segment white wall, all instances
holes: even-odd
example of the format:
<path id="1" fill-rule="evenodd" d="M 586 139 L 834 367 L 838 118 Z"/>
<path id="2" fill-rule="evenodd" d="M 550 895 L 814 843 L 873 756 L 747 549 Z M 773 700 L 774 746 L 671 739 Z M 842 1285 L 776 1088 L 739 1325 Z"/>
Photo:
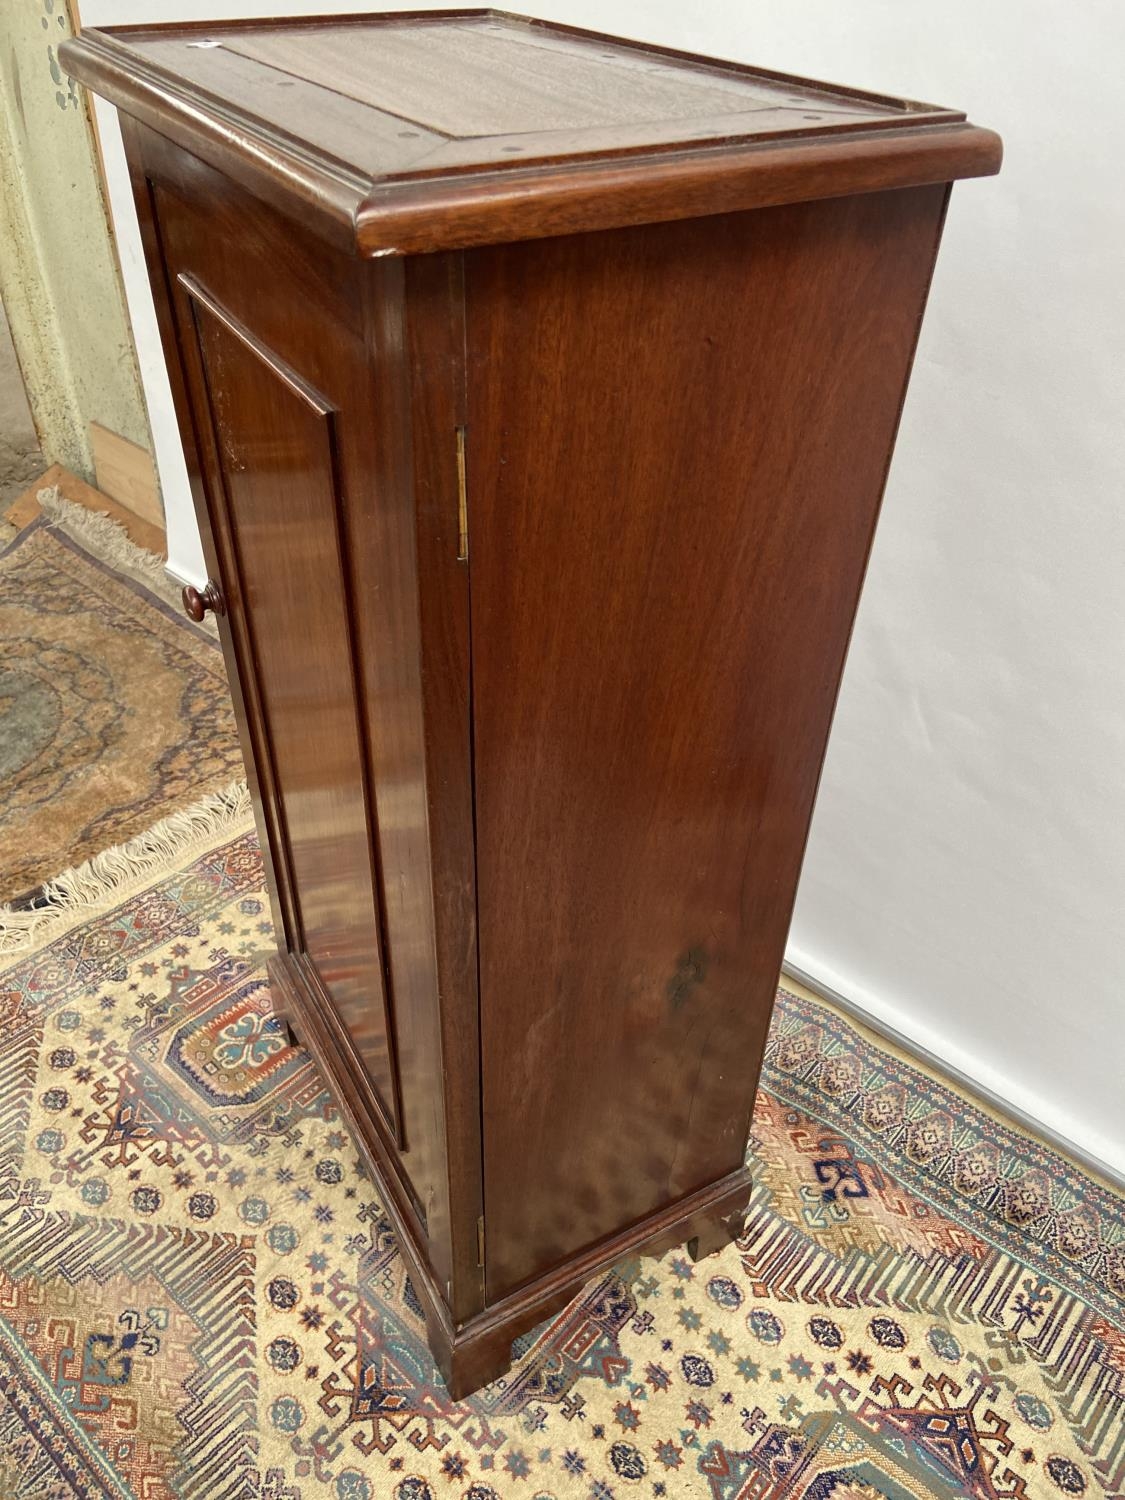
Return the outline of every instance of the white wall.
<path id="1" fill-rule="evenodd" d="M 790 960 L 1121 1173 L 1125 1173 L 1125 963 L 1125 325 L 1122 59 L 1125 55 L 1125 6 L 1118 0 L 991 0 L 852 0 L 699 0 L 689 8 L 679 0 L 541 0 L 540 14 L 651 40 L 957 106 L 1006 138 L 1003 175 L 957 187 L 833 735 L 791 937 Z M 106 152 L 169 514 L 171 565 L 197 578 L 201 567 L 118 150 Z M 342 8 L 339 0 L 237 5 L 218 0 L 83 0 L 85 23 Z"/>

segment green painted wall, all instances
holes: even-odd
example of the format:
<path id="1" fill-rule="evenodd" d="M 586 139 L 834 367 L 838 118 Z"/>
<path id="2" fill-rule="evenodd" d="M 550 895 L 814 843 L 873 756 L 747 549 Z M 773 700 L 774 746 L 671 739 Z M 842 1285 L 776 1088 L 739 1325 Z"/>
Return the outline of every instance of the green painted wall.
<path id="1" fill-rule="evenodd" d="M 151 442 L 116 258 L 103 203 L 93 132 L 84 101 L 58 65 L 57 46 L 72 31 L 64 0 L 0 0 L 0 289 L 46 460 L 60 462 L 89 480 L 92 475 L 87 425 L 92 419 L 148 448 Z"/>

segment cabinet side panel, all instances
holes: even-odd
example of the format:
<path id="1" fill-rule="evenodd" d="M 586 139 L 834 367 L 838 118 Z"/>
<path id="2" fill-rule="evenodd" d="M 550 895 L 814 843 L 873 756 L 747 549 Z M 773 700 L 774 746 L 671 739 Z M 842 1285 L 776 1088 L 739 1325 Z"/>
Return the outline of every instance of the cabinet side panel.
<path id="1" fill-rule="evenodd" d="M 492 249 L 468 256 L 469 506 L 487 1281 L 489 1302 L 739 1167 L 826 739 L 946 201 L 940 186 Z"/>

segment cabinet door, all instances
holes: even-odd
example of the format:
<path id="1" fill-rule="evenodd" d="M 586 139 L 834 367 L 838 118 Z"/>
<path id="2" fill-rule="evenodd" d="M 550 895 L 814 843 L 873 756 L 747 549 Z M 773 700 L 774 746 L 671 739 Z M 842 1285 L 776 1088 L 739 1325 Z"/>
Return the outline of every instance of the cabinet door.
<path id="1" fill-rule="evenodd" d="M 374 773 L 354 626 L 353 571 L 346 540 L 348 498 L 366 477 L 367 440 L 349 404 L 368 383 L 366 346 L 350 283 L 341 281 L 292 235 L 287 238 L 191 157 L 142 136 L 160 180 L 149 179 L 134 136 L 132 166 L 158 305 L 209 567 L 218 573 L 226 608 L 225 633 L 247 758 L 258 790 L 259 822 L 284 942 L 307 989 L 372 1083 L 377 1111 L 393 1143 L 403 1146 L 401 1100 L 385 963 L 377 818 L 373 811 Z"/>
<path id="2" fill-rule="evenodd" d="M 444 848 L 453 808 L 471 835 L 468 735 L 467 592 L 456 557 L 457 477 L 448 473 L 446 444 L 427 441 L 454 364 L 427 354 L 446 328 L 445 349 L 464 347 L 452 334 L 452 269 L 430 256 L 411 318 L 401 262 L 366 263 L 333 248 L 310 228 L 282 218 L 201 161 L 127 117 L 124 124 L 134 192 L 208 570 L 221 582 L 227 608 L 220 625 L 249 770 L 279 939 L 290 955 L 285 967 L 324 1024 L 307 1026 L 307 1039 L 365 1151 L 377 1159 L 398 1221 L 413 1227 L 414 1248 L 443 1286 L 454 1277 L 443 1098 L 443 1065 L 468 1089 L 476 1077 L 476 1044 L 454 1061 L 439 1029 L 437 957 L 455 948 L 443 976 L 449 993 L 451 963 L 462 962 L 475 981 L 475 958 L 463 958 L 464 928 L 437 942 L 431 836 Z M 463 596 L 420 600 L 417 547 L 452 570 Z M 441 868 L 442 910 L 474 910 L 472 886 L 447 859 Z M 459 1213 L 475 1269 L 478 1201 Z M 422 619 L 437 642 L 438 668 L 422 674 Z M 416 366 L 425 421 L 412 422 L 412 375 Z M 426 739 L 430 720 L 449 725 L 437 750 Z M 454 550 L 442 542 L 446 511 L 453 515 Z M 458 618 L 463 649 L 449 645 Z"/>
<path id="3" fill-rule="evenodd" d="M 372 832 L 367 802 L 341 529 L 336 415 L 329 402 L 210 298 L 201 286 L 184 277 L 202 369 L 205 403 L 221 480 L 211 497 L 212 519 L 224 558 L 227 589 L 249 652 L 263 748 L 273 774 L 280 861 L 288 899 L 289 943 L 330 997 L 394 1121 L 394 1096 Z"/>

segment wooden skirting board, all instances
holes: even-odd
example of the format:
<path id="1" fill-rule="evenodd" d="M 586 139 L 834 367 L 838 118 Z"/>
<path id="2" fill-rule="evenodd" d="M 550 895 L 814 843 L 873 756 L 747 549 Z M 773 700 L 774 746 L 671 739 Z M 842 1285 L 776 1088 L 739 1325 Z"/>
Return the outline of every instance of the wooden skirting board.
<path id="1" fill-rule="evenodd" d="M 167 556 L 166 536 L 163 526 L 143 518 L 58 464 L 52 466 L 10 504 L 4 518 L 18 530 L 32 523 L 41 514 L 37 496 L 42 489 L 57 486 L 62 497 L 92 511 L 106 514 L 119 523 L 134 543 L 162 558 Z"/>

